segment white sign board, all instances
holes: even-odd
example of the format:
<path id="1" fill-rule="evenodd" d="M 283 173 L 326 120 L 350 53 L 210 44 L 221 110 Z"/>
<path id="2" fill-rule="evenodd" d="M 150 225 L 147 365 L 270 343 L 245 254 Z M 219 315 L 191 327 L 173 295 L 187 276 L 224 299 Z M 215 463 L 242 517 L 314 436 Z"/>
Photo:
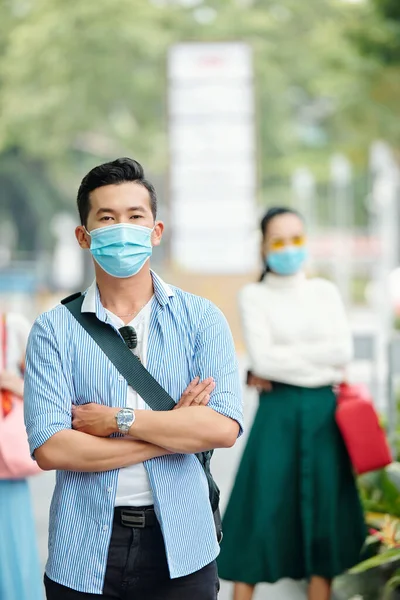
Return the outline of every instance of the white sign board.
<path id="1" fill-rule="evenodd" d="M 259 256 L 258 245 L 256 201 L 256 155 L 254 125 L 254 104 L 252 52 L 248 45 L 238 42 L 218 43 L 180 43 L 170 49 L 168 60 L 169 146 L 170 156 L 170 195 L 172 239 L 171 250 L 174 263 L 193 272 L 214 273 L 245 273 L 256 269 Z"/>

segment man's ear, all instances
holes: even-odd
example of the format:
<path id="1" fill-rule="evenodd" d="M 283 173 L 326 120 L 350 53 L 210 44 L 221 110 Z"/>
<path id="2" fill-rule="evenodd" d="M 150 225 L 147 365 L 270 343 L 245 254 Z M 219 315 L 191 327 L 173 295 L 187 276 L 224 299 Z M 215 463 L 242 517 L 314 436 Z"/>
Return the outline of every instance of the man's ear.
<path id="1" fill-rule="evenodd" d="M 159 246 L 161 242 L 163 233 L 164 231 L 164 223 L 161 221 L 156 221 L 152 235 L 151 241 L 153 246 Z"/>
<path id="2" fill-rule="evenodd" d="M 82 249 L 89 249 L 90 247 L 90 237 L 88 233 L 86 231 L 85 227 L 81 225 L 82 226 L 78 226 L 75 230 L 75 235 L 77 240 L 79 244 Z"/>

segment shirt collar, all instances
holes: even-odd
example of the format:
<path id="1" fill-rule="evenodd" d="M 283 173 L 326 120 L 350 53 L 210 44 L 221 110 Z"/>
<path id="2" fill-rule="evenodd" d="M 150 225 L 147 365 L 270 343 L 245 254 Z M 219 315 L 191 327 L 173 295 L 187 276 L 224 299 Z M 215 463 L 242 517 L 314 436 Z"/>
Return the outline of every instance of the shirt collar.
<path id="1" fill-rule="evenodd" d="M 164 307 L 168 303 L 170 298 L 174 296 L 174 293 L 171 287 L 162 280 L 155 272 L 151 271 L 153 282 L 155 296 L 160 305 L 160 306 Z"/>
<path id="2" fill-rule="evenodd" d="M 81 308 L 81 312 L 95 313 L 98 318 L 103 321 L 106 321 L 107 317 L 106 312 L 101 302 L 99 292 L 95 279 L 87 290 Z M 174 295 L 172 288 L 161 279 L 155 272 L 151 271 L 155 297 L 162 308 L 164 307 Z"/>

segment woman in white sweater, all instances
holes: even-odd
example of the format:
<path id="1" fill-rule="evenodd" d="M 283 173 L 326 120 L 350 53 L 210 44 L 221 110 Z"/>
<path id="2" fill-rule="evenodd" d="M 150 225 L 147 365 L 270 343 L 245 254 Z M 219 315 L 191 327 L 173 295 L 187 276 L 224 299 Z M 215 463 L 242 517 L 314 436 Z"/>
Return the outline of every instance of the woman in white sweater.
<path id="1" fill-rule="evenodd" d="M 358 562 L 365 537 L 364 520 L 349 459 L 335 422 L 336 403 L 333 386 L 343 379 L 344 368 L 352 358 L 351 336 L 344 309 L 336 287 L 324 279 L 306 279 L 303 269 L 307 256 L 303 219 L 294 211 L 278 208 L 269 210 L 261 224 L 263 236 L 262 251 L 265 267 L 260 282 L 247 285 L 240 294 L 240 307 L 246 344 L 250 361 L 248 383 L 260 390 L 260 404 L 238 472 L 235 484 L 224 518 L 224 534 L 219 561 L 219 572 L 221 577 L 235 582 L 234 600 L 251 600 L 256 583 L 275 582 L 284 577 L 309 580 L 309 600 L 329 600 L 332 579 Z"/>

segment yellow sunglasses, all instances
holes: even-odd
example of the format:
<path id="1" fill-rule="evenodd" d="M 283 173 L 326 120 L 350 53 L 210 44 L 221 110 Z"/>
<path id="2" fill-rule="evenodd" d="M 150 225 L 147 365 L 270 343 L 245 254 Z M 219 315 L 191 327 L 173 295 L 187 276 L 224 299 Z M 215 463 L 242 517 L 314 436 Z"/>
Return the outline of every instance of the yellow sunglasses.
<path id="1" fill-rule="evenodd" d="M 306 236 L 295 236 L 292 238 L 275 238 L 269 242 L 269 246 L 272 251 L 278 251 L 283 249 L 288 246 L 303 247 L 306 243 Z"/>

